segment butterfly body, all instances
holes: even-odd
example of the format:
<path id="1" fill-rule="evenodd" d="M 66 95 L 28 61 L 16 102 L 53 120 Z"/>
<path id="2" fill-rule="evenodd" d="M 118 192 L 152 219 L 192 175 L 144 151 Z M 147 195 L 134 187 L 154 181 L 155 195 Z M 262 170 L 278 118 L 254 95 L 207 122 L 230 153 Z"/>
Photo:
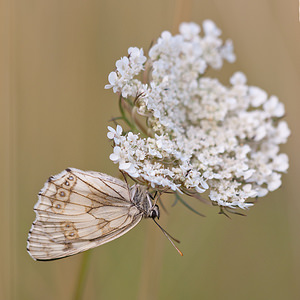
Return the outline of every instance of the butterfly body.
<path id="1" fill-rule="evenodd" d="M 39 199 L 34 207 L 36 218 L 32 225 L 28 238 L 27 249 L 32 258 L 36 260 L 53 260 L 76 254 L 111 241 L 121 236 L 137 225 L 143 218 L 154 218 L 159 217 L 159 210 L 157 206 L 152 204 L 150 195 L 146 187 L 136 184 L 129 188 L 126 183 L 121 180 L 105 174 L 92 171 L 83 171 L 73 168 L 69 168 L 54 176 L 50 177 L 39 194 Z"/>

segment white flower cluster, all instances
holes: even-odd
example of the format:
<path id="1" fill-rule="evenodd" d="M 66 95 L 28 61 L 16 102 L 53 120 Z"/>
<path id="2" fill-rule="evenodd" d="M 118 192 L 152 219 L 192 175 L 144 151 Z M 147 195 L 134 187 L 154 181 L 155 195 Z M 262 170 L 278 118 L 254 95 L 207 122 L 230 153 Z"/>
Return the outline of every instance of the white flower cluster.
<path id="1" fill-rule="evenodd" d="M 112 161 L 119 164 L 119 168 L 141 183 L 150 184 L 153 188 L 163 190 L 167 188 L 191 195 L 209 190 L 209 198 L 220 206 L 247 208 L 253 204 L 245 202 L 248 198 L 261 197 L 281 186 L 281 173 L 288 170 L 288 158 L 286 154 L 279 154 L 279 145 L 286 142 L 290 132 L 286 122 L 281 119 L 285 113 L 283 104 L 274 96 L 268 97 L 264 90 L 246 84 L 246 76 L 239 71 L 230 78 L 230 86 L 224 86 L 218 80 L 204 76 L 205 71 L 209 68 L 221 69 L 224 59 L 230 62 L 235 60 L 232 43 L 228 40 L 224 43 L 219 37 L 221 32 L 212 21 L 206 20 L 203 24 L 204 35 L 200 37 L 200 27 L 193 23 L 184 23 L 180 25 L 180 34 L 173 36 L 168 32 L 164 32 L 149 52 L 149 58 L 145 57 L 142 49 L 129 48 L 127 57 L 121 58 L 116 64 L 117 70 L 109 74 L 109 84 L 105 88 L 111 88 L 132 104 L 139 114 L 147 116 L 147 124 L 152 133 L 151 137 L 144 137 L 139 133 L 129 132 L 125 134 L 119 124 L 116 129 L 109 127 L 108 138 L 114 140 L 114 150 L 110 157 Z M 136 78 L 141 72 L 148 81 L 143 82 Z"/>

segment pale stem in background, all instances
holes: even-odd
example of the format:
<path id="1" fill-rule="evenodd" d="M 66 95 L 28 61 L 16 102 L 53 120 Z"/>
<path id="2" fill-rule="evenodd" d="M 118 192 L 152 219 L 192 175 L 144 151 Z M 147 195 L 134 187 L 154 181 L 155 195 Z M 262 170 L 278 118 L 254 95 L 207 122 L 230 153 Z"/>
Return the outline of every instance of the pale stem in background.
<path id="1" fill-rule="evenodd" d="M 191 13 L 191 9 L 193 2 L 192 0 L 178 0 L 175 5 L 174 16 L 173 20 L 172 31 L 173 33 L 177 33 L 179 25 L 183 22 L 189 22 L 190 20 Z"/>
<path id="2" fill-rule="evenodd" d="M 142 266 L 140 278 L 140 285 L 138 293 L 139 300 L 142 295 L 146 299 L 154 299 L 153 297 L 159 295 L 154 293 L 150 294 L 148 293 L 152 291 L 157 291 L 159 288 L 159 280 L 155 280 L 161 278 L 162 268 L 162 263 L 164 247 L 160 246 L 154 248 L 152 244 L 153 240 L 157 240 L 159 235 L 161 235 L 161 231 L 153 229 L 153 225 L 154 224 L 147 224 L 148 228 L 147 233 L 145 236 L 145 247 L 142 259 Z M 180 23 L 184 21 L 189 21 L 190 19 L 192 3 L 192 0 L 177 0 L 175 6 L 174 15 L 172 29 L 173 32 L 177 32 Z M 164 219 L 164 226 L 166 226 L 168 218 L 167 219 L 165 214 Z M 153 251 L 149 251 L 148 246 Z"/>

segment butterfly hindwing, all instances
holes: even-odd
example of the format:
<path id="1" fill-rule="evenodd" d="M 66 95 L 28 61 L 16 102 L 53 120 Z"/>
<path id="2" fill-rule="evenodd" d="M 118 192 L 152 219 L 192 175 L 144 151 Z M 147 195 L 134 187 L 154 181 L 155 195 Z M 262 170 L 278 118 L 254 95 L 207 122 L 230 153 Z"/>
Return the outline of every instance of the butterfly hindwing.
<path id="1" fill-rule="evenodd" d="M 142 213 L 130 200 L 130 194 L 126 183 L 118 179 L 105 174 L 91 171 L 83 171 L 72 168 L 73 169 L 67 169 L 56 176 L 50 177 L 39 194 L 39 199 L 34 208 L 36 215 L 36 219 L 33 224 L 29 234 L 28 243 L 28 252 L 35 260 L 49 260 L 56 259 L 72 255 L 100 245 L 115 239 L 121 236 L 137 225 L 142 218 Z"/>

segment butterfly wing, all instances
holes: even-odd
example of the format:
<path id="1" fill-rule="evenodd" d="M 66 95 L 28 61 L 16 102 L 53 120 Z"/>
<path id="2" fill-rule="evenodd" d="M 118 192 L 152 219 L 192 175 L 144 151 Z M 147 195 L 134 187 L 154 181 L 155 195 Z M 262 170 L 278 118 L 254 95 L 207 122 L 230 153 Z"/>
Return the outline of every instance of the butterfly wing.
<path id="1" fill-rule="evenodd" d="M 142 213 L 130 200 L 129 190 L 127 186 L 123 181 L 105 174 L 91 171 L 83 171 L 73 168 L 65 170 L 56 176 L 50 177 L 39 194 L 39 199 L 34 208 L 36 215 L 36 219 L 32 225 L 28 239 L 27 249 L 32 258 L 36 260 L 52 260 L 76 254 L 103 244 L 113 240 L 121 236 L 137 225 L 142 218 Z"/>

